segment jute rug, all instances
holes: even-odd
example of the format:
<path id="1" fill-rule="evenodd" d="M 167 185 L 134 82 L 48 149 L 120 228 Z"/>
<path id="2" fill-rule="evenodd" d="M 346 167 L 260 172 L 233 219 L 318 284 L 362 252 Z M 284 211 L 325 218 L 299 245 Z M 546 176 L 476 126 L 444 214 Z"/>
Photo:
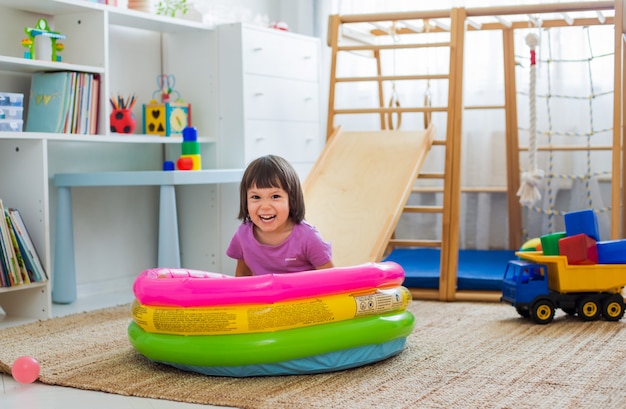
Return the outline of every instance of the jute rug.
<path id="1" fill-rule="evenodd" d="M 33 355 L 41 364 L 40 382 L 125 395 L 246 408 L 555 408 L 626 408 L 626 330 L 624 322 L 586 322 L 561 314 L 548 326 L 538 326 L 519 318 L 513 307 L 492 303 L 446 303 L 414 301 L 410 307 L 418 323 L 405 349 L 400 355 L 372 365 L 346 371 L 316 375 L 248 378 L 220 378 L 188 373 L 150 362 L 134 351 L 126 338 L 126 328 L 129 321 L 129 305 L 39 322 L 0 331 L 0 370 L 10 374 L 10 364 L 21 355 Z"/>

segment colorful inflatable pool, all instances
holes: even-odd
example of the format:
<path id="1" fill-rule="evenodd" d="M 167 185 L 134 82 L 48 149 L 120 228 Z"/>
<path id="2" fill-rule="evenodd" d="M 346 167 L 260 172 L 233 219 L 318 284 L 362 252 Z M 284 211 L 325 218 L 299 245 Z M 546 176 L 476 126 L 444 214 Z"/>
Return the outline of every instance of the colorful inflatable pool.
<path id="1" fill-rule="evenodd" d="M 139 274 L 134 285 L 135 300 L 132 310 L 133 319 L 128 329 L 129 339 L 136 350 L 149 359 L 182 369 L 208 375 L 237 377 L 317 373 L 346 369 L 379 361 L 398 354 L 404 349 L 407 336 L 414 330 L 414 316 L 405 309 L 411 301 L 411 293 L 401 285 L 404 278 L 403 269 L 392 261 L 296 273 L 246 277 L 234 277 L 201 271 L 180 269 L 151 269 Z"/>

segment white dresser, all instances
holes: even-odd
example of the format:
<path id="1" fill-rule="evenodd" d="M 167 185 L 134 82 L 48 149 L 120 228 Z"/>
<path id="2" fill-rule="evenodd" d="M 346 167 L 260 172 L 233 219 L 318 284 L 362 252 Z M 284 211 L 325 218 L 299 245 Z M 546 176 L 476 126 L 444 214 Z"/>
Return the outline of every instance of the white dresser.
<path id="1" fill-rule="evenodd" d="M 277 30 L 258 27 L 237 23 L 217 27 L 218 51 L 219 104 L 218 143 L 218 167 L 241 167 L 257 157 L 266 154 L 276 154 L 284 157 L 292 163 L 302 177 L 306 175 L 318 156 L 322 146 L 320 95 L 320 39 Z"/>
<path id="2" fill-rule="evenodd" d="M 322 150 L 324 137 L 321 125 L 320 86 L 320 39 L 273 29 L 237 23 L 217 26 L 218 100 L 218 120 L 217 167 L 222 168 L 241 168 L 257 157 L 268 154 L 280 155 L 292 163 L 303 181 Z M 222 241 L 224 252 L 239 222 L 237 219 L 239 200 L 238 186 L 221 187 Z M 221 271 L 228 273 L 234 270 L 234 262 L 224 255 Z"/>

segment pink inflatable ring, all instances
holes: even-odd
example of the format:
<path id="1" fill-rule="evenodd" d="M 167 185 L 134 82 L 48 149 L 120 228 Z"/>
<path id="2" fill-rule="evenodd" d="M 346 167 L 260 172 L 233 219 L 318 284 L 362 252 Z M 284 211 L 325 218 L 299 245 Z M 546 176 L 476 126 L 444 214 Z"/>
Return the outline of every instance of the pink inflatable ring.
<path id="1" fill-rule="evenodd" d="M 237 278 L 221 274 L 195 270 L 158 268 L 143 271 L 136 279 L 133 288 L 135 296 L 141 304 L 160 306 L 196 307 L 241 304 L 268 304 L 302 298 L 322 296 L 376 288 L 399 286 L 404 280 L 404 271 L 401 266 L 393 262 L 367 263 L 355 266 L 308 271 L 295 274 L 272 274 Z"/>

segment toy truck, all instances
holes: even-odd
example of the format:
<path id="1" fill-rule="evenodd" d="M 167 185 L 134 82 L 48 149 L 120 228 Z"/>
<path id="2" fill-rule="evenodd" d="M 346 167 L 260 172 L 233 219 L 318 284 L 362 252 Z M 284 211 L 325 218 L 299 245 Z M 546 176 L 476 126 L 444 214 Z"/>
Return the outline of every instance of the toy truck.
<path id="1" fill-rule="evenodd" d="M 503 291 L 501 302 L 512 305 L 522 317 L 529 318 L 537 324 L 548 324 L 553 320 L 556 308 L 560 308 L 569 315 L 576 315 L 584 321 L 593 321 L 601 316 L 608 321 L 618 321 L 624 316 L 624 299 L 621 294 L 621 290 L 626 284 L 626 264 L 603 264 L 569 265 L 566 255 L 544 255 L 539 251 L 516 252 L 520 260 L 512 260 L 508 263 L 503 280 Z"/>

